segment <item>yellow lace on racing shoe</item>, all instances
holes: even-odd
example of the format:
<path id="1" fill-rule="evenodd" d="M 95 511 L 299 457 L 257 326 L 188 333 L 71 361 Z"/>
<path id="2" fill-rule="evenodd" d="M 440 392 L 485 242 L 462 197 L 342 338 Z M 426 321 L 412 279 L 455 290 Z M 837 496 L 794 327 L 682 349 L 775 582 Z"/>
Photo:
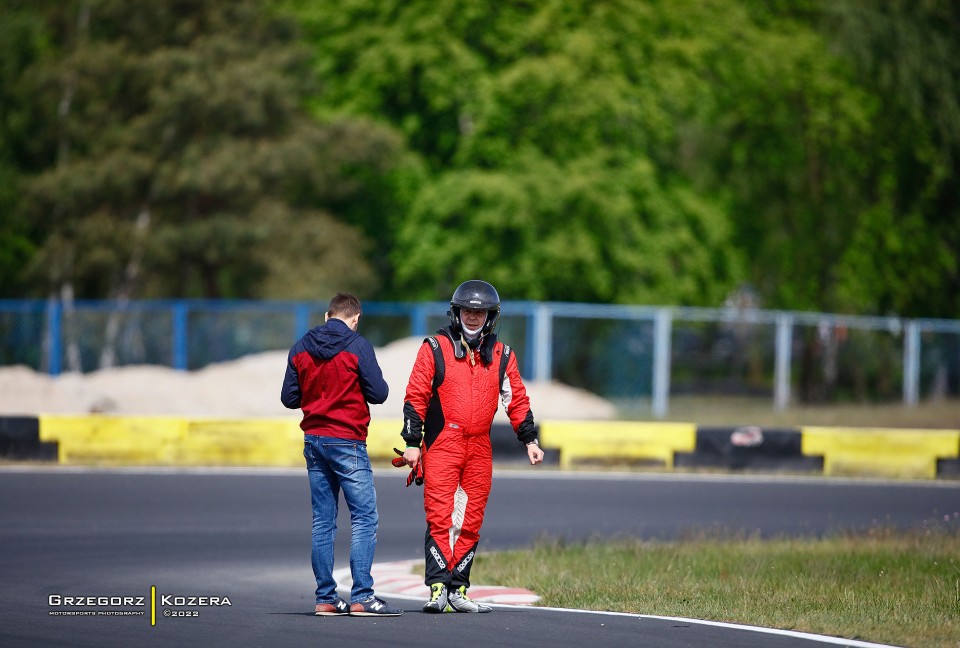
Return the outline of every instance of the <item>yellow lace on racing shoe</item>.
<path id="1" fill-rule="evenodd" d="M 448 597 L 446 585 L 442 583 L 434 583 L 430 585 L 431 591 L 430 600 L 423 605 L 423 611 L 429 613 L 440 613 L 445 612 L 448 608 Z"/>

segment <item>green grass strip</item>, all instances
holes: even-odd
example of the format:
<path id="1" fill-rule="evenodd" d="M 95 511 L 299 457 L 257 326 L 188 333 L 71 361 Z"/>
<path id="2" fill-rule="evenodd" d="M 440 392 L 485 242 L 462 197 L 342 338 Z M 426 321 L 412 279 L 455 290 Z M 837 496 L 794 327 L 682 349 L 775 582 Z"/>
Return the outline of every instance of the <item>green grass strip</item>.
<path id="1" fill-rule="evenodd" d="M 635 540 L 571 542 L 548 538 L 538 541 L 531 550 L 480 554 L 474 568 L 473 581 L 526 588 L 538 593 L 542 606 L 615 611 L 738 623 L 920 648 L 957 648 L 960 644 L 960 513 L 911 531 L 876 528 L 864 533 L 801 539 L 707 533 L 670 542 Z"/>

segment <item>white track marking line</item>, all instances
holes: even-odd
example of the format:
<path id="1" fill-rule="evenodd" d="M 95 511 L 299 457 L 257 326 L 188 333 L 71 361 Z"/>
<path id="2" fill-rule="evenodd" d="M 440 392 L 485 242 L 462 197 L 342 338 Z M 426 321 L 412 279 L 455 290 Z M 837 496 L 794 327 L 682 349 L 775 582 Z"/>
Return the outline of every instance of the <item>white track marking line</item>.
<path id="1" fill-rule="evenodd" d="M 899 648 L 895 646 L 809 633 L 733 623 L 644 614 L 535 606 L 528 604 L 514 604 L 499 602 L 485 601 L 493 607 L 516 610 L 521 609 L 592 615 L 626 617 L 702 625 L 791 637 L 851 648 Z M 377 594 L 396 599 L 415 601 L 425 601 L 429 593 L 420 576 L 410 572 L 414 566 L 422 564 L 420 560 L 408 560 L 374 564 L 373 570 L 384 578 L 384 586 L 380 587 L 375 575 L 375 587 Z M 334 575 L 340 589 L 349 589 L 349 585 L 352 581 L 349 568 L 335 570 Z M 389 588 L 393 585 L 402 585 L 400 591 L 393 591 Z M 412 581 L 416 587 L 422 588 L 422 594 L 409 586 Z M 488 586 L 474 585 L 478 589 Z"/>

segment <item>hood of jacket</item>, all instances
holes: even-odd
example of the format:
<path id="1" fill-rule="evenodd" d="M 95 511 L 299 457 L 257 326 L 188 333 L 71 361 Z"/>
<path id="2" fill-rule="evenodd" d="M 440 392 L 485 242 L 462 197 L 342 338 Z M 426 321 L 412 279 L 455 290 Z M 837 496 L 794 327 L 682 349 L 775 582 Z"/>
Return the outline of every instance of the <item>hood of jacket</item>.
<path id="1" fill-rule="evenodd" d="M 305 348 L 312 356 L 322 359 L 330 359 L 342 351 L 361 334 L 348 327 L 342 320 L 332 318 L 323 325 L 315 327 L 308 332 L 304 339 Z"/>

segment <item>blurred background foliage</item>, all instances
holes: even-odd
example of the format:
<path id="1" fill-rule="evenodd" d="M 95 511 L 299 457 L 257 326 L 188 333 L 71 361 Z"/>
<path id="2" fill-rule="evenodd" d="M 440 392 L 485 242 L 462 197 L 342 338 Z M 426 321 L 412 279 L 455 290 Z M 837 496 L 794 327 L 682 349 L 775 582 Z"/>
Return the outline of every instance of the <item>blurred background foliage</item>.
<path id="1" fill-rule="evenodd" d="M 338 289 L 381 300 L 445 299 L 464 278 L 482 277 L 496 284 L 505 299 L 716 306 L 746 285 L 764 308 L 960 319 L 960 5 L 950 0 L 511 0 L 0 0 L 0 297 L 133 298 L 170 297 L 324 299 Z"/>

